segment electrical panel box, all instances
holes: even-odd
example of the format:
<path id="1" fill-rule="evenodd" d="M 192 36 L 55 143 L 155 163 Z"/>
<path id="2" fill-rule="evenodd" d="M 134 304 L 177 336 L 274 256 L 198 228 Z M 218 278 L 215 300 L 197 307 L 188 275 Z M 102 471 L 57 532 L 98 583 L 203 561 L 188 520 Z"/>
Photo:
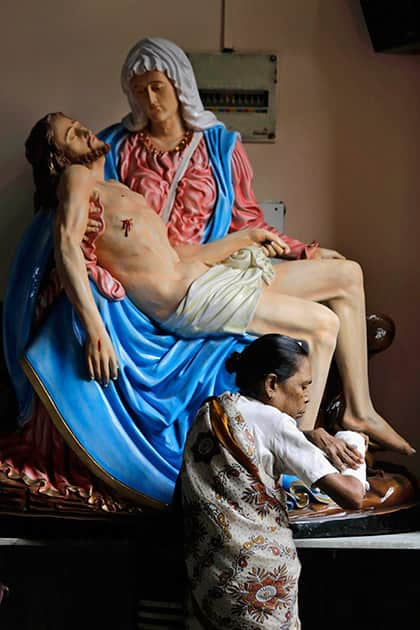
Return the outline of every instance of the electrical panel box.
<path id="1" fill-rule="evenodd" d="M 228 129 L 240 132 L 243 142 L 274 142 L 276 138 L 277 62 L 277 53 L 261 53 L 257 54 L 224 52 L 222 53 L 188 53 L 197 81 L 199 91 L 204 107 L 214 113 Z"/>

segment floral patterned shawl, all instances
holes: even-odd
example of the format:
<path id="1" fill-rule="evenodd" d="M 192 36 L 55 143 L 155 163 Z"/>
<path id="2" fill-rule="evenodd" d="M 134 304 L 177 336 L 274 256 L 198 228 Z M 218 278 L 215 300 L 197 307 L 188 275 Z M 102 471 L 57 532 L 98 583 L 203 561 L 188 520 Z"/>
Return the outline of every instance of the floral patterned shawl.
<path id="1" fill-rule="evenodd" d="M 187 628 L 196 629 L 201 628 L 231 630 L 298 630 L 300 626 L 297 607 L 297 589 L 300 567 L 287 517 L 284 492 L 275 481 L 267 476 L 257 458 L 253 434 L 235 405 L 236 394 L 225 393 L 205 402 L 199 412 L 188 436 L 179 480 L 183 502 L 185 555 L 188 578 Z"/>

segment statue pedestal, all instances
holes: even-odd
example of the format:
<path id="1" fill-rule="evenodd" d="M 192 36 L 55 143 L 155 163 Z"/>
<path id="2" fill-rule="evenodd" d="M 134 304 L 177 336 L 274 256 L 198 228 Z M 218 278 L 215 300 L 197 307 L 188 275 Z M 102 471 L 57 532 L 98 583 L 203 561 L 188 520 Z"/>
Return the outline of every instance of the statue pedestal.
<path id="1" fill-rule="evenodd" d="M 361 536 L 368 536 L 384 534 L 414 532 L 420 530 L 420 501 L 391 508 L 386 508 L 373 510 L 348 512 L 326 515 L 315 514 L 299 515 L 290 519 L 290 525 L 296 538 L 300 539 Z"/>
<path id="2" fill-rule="evenodd" d="M 150 509 L 133 504 L 114 495 L 112 490 L 96 479 L 92 479 L 93 490 L 88 495 L 69 491 L 67 495 L 46 493 L 42 476 L 35 478 L 30 477 L 37 469 L 37 462 L 28 462 L 24 457 L 22 465 L 22 452 L 30 458 L 34 451 L 32 427 L 28 426 L 28 441 L 22 443 L 24 430 L 16 434 L 18 438 L 14 447 L 21 465 L 14 467 L 8 464 L 14 457 L 4 457 L 4 465 L 0 474 L 0 536 L 25 537 L 57 537 L 61 535 L 84 536 L 102 529 L 110 534 L 125 535 L 148 533 L 152 523 L 163 524 L 163 529 L 167 528 L 169 515 L 165 513 L 150 514 Z M 361 511 L 344 512 L 338 505 L 313 502 L 309 506 L 289 511 L 290 524 L 296 536 L 304 538 L 375 534 L 391 532 L 407 532 L 420 529 L 419 508 L 420 497 L 417 482 L 410 477 L 405 470 L 388 470 L 372 469 L 369 479 L 372 487 Z M 343 400 L 340 381 L 335 363 L 333 363 L 320 413 L 319 421 L 327 430 L 339 422 L 343 409 Z M 16 402 L 3 358 L 0 352 L 0 417 L 1 421 L 0 448 L 6 444 L 16 416 Z M 383 315 L 368 315 L 367 320 L 368 346 L 369 357 L 383 351 L 391 344 L 395 334 L 395 327 L 391 319 Z M 51 431 L 46 424 L 50 421 L 48 417 L 41 417 L 42 430 L 39 434 L 45 442 L 45 433 Z M 67 462 L 70 455 L 64 447 L 70 448 L 63 441 L 62 460 Z M 50 444 L 57 444 L 58 434 L 51 433 Z M 54 457 L 43 469 L 49 471 L 54 462 Z M 27 467 L 32 471 L 28 481 L 25 477 Z"/>
<path id="3" fill-rule="evenodd" d="M 333 502 L 328 504 L 312 502 L 305 507 L 300 509 L 296 508 L 289 511 L 289 522 L 296 538 L 357 536 L 404 532 L 410 532 L 420 530 L 420 494 L 418 482 L 404 469 L 397 467 L 392 467 L 384 463 L 388 470 L 380 468 L 368 469 L 367 477 L 370 486 L 360 510 L 345 510 Z"/>

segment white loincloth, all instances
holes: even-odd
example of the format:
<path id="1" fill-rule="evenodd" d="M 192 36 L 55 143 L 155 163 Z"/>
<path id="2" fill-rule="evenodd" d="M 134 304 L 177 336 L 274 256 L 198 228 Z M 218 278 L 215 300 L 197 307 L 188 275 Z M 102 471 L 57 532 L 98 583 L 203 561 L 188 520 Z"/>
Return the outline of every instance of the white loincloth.
<path id="1" fill-rule="evenodd" d="M 162 327 L 180 336 L 189 337 L 200 336 L 204 334 L 244 334 L 254 314 L 258 300 L 265 285 L 269 285 L 275 276 L 271 261 L 258 246 L 251 246 L 239 250 L 222 262 L 212 267 L 205 273 L 194 281 L 172 315 L 165 321 L 161 323 Z"/>

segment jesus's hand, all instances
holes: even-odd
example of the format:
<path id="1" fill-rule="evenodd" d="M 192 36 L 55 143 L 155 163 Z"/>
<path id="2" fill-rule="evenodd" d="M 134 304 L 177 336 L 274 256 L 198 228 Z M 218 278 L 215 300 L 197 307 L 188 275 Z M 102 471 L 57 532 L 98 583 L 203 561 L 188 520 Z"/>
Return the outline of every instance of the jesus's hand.
<path id="1" fill-rule="evenodd" d="M 112 342 L 104 327 L 101 331 L 89 331 L 86 337 L 85 352 L 90 378 L 96 380 L 106 388 L 109 384 L 110 379 L 116 380 L 118 376 L 118 359 Z"/>
<path id="2" fill-rule="evenodd" d="M 279 258 L 290 253 L 290 246 L 280 237 L 278 235 L 263 228 L 249 228 L 251 243 L 260 245 L 265 254 L 269 257 Z"/>
<path id="3" fill-rule="evenodd" d="M 91 235 L 99 233 L 99 232 L 103 226 L 102 222 L 93 218 L 89 216 L 85 231 L 84 238 L 83 236 L 83 241 L 87 242 L 92 238 Z"/>

